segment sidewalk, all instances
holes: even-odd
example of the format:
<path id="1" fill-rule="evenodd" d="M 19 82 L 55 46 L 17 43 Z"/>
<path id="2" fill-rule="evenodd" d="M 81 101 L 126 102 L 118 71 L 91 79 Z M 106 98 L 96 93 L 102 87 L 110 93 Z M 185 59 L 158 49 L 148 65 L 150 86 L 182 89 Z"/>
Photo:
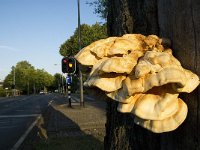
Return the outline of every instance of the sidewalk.
<path id="1" fill-rule="evenodd" d="M 77 134 L 77 131 L 82 132 L 82 131 L 103 128 L 105 128 L 106 116 L 106 110 L 105 112 L 106 103 L 102 101 L 90 100 L 86 100 L 85 105 L 85 107 L 81 108 L 79 104 L 80 103 L 74 102 L 78 100 L 76 99 L 78 98 L 72 97 L 72 108 L 69 108 L 67 104 L 52 102 L 51 107 L 51 116 L 48 125 L 47 132 L 50 133 L 56 133 L 57 136 L 62 136 L 75 135 L 72 133 L 70 133 L 75 131 Z"/>
<path id="2" fill-rule="evenodd" d="M 77 103 L 78 99 L 72 96 L 73 99 L 72 108 L 68 107 L 66 98 L 62 96 L 56 96 L 53 100 L 48 109 L 43 115 L 43 119 L 39 122 L 37 126 L 34 130 L 29 136 L 24 143 L 21 148 L 21 150 L 31 149 L 38 150 L 36 149 L 51 150 L 67 150 L 65 149 L 74 150 L 103 150 L 104 145 L 103 140 L 104 142 L 105 131 L 106 113 L 105 109 L 106 109 L 106 101 L 98 101 L 86 96 L 85 99 L 85 107 L 83 108 L 80 107 L 79 103 Z"/>

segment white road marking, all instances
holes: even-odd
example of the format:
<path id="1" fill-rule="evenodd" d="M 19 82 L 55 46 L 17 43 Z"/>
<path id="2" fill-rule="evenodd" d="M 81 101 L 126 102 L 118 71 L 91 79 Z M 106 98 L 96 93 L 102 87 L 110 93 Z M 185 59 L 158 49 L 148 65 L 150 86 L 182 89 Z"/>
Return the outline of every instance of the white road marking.
<path id="1" fill-rule="evenodd" d="M 49 107 L 51 104 L 52 104 L 53 100 L 51 100 L 48 104 Z"/>
<path id="2" fill-rule="evenodd" d="M 41 117 L 41 114 L 39 114 L 39 115 L 36 119 L 29 127 L 26 131 L 19 139 L 16 143 L 11 150 L 17 150 L 23 142 L 29 133 L 36 124 Z"/>

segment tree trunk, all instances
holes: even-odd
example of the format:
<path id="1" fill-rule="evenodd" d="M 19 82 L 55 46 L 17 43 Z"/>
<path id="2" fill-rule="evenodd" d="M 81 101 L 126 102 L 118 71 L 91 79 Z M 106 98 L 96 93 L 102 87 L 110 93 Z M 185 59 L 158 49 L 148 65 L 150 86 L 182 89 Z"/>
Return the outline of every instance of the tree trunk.
<path id="1" fill-rule="evenodd" d="M 200 76 L 200 0 L 184 0 L 180 1 L 168 0 L 109 0 L 108 11 L 108 32 L 109 36 L 120 36 L 127 33 L 140 33 L 145 35 L 154 34 L 171 39 L 172 43 L 173 54 L 178 58 L 184 68 L 191 70 Z M 200 110 L 199 106 L 200 100 L 199 96 L 200 92 L 200 88 L 198 88 L 190 94 L 182 94 L 180 95 L 187 104 L 188 106 L 188 116 L 182 125 L 174 131 L 166 133 L 158 134 L 152 133 L 134 124 L 132 114 L 124 114 L 117 112 L 117 103 L 110 100 L 108 100 L 107 111 L 106 136 L 104 141 L 105 149 L 112 150 L 110 149 L 121 150 L 131 149 L 138 150 L 200 150 Z"/>

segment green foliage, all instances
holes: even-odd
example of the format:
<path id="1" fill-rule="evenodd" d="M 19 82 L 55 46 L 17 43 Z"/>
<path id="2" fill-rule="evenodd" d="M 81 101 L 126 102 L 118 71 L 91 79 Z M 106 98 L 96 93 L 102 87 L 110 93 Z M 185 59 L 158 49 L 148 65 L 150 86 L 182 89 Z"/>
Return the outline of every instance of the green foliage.
<path id="1" fill-rule="evenodd" d="M 62 75 L 58 73 L 57 73 L 54 75 L 54 79 L 52 87 L 54 89 L 58 89 L 62 87 L 64 84 L 65 86 L 66 81 L 65 77 Z"/>
<path id="2" fill-rule="evenodd" d="M 89 1 L 85 2 L 91 6 L 94 6 L 94 13 L 100 15 L 98 16 L 106 20 L 107 18 L 108 10 L 108 6 L 107 8 L 108 4 L 108 0 L 95 0 L 92 2 L 87 2 Z"/>
<path id="3" fill-rule="evenodd" d="M 44 70 L 43 69 L 41 70 L 42 69 L 37 69 L 35 72 L 35 85 L 36 89 L 38 89 L 43 90 L 46 86 L 47 88 L 51 87 L 54 81 L 54 77 Z"/>
<path id="4" fill-rule="evenodd" d="M 4 81 L 3 86 L 5 88 L 10 88 L 10 90 L 13 83 L 13 71 L 11 71 L 11 73 L 7 75 Z"/>
<path id="5" fill-rule="evenodd" d="M 91 26 L 86 24 L 83 24 L 80 26 L 81 30 L 81 47 L 84 47 L 88 45 L 97 40 L 102 39 L 107 37 L 107 35 L 106 24 L 102 25 L 101 25 L 98 23 L 95 24 Z M 59 51 L 62 56 L 72 56 L 76 54 L 79 50 L 78 41 L 78 28 L 77 28 L 72 36 L 66 41 L 62 44 Z"/>
<path id="6" fill-rule="evenodd" d="M 35 69 L 29 62 L 25 61 L 20 61 L 22 62 L 18 62 L 15 67 L 12 67 L 12 69 L 10 73 L 5 78 L 3 87 L 11 89 L 13 84 L 14 84 L 14 73 L 15 75 L 15 89 L 17 89 L 21 91 L 21 92 L 25 94 L 30 93 L 30 94 L 35 92 L 33 91 L 39 92 L 39 91 L 44 89 L 45 87 L 48 88 L 52 86 L 54 79 L 54 77 L 44 70 L 39 69 Z"/>
<path id="7" fill-rule="evenodd" d="M 0 87 L 0 97 L 5 97 L 6 95 L 6 91 L 7 90 L 3 89 L 3 87 Z"/>
<path id="8" fill-rule="evenodd" d="M 77 91 L 79 91 L 79 80 L 78 76 L 72 76 L 71 90 L 73 94 L 74 93 Z"/>

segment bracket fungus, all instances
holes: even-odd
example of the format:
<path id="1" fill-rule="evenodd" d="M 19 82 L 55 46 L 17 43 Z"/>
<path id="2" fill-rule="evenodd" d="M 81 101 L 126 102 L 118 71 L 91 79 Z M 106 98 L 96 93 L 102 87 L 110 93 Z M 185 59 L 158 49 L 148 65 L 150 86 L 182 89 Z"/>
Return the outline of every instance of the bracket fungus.
<path id="1" fill-rule="evenodd" d="M 150 131 L 157 133 L 168 132 L 174 130 L 179 126 L 180 126 L 185 119 L 187 115 L 188 108 L 184 101 L 179 98 L 178 99 L 179 93 L 184 92 L 191 93 L 200 83 L 198 76 L 192 72 L 183 68 L 180 63 L 172 54 L 172 50 L 168 48 L 165 48 L 164 40 L 155 35 L 146 36 L 139 34 L 126 34 L 121 37 L 111 37 L 99 40 L 82 49 L 75 57 L 81 65 L 92 68 L 87 80 L 85 81 L 84 85 L 90 87 L 94 86 L 104 91 L 107 96 L 114 100 L 119 102 L 117 110 L 122 113 L 132 113 L 134 116 L 134 122 Z"/>

